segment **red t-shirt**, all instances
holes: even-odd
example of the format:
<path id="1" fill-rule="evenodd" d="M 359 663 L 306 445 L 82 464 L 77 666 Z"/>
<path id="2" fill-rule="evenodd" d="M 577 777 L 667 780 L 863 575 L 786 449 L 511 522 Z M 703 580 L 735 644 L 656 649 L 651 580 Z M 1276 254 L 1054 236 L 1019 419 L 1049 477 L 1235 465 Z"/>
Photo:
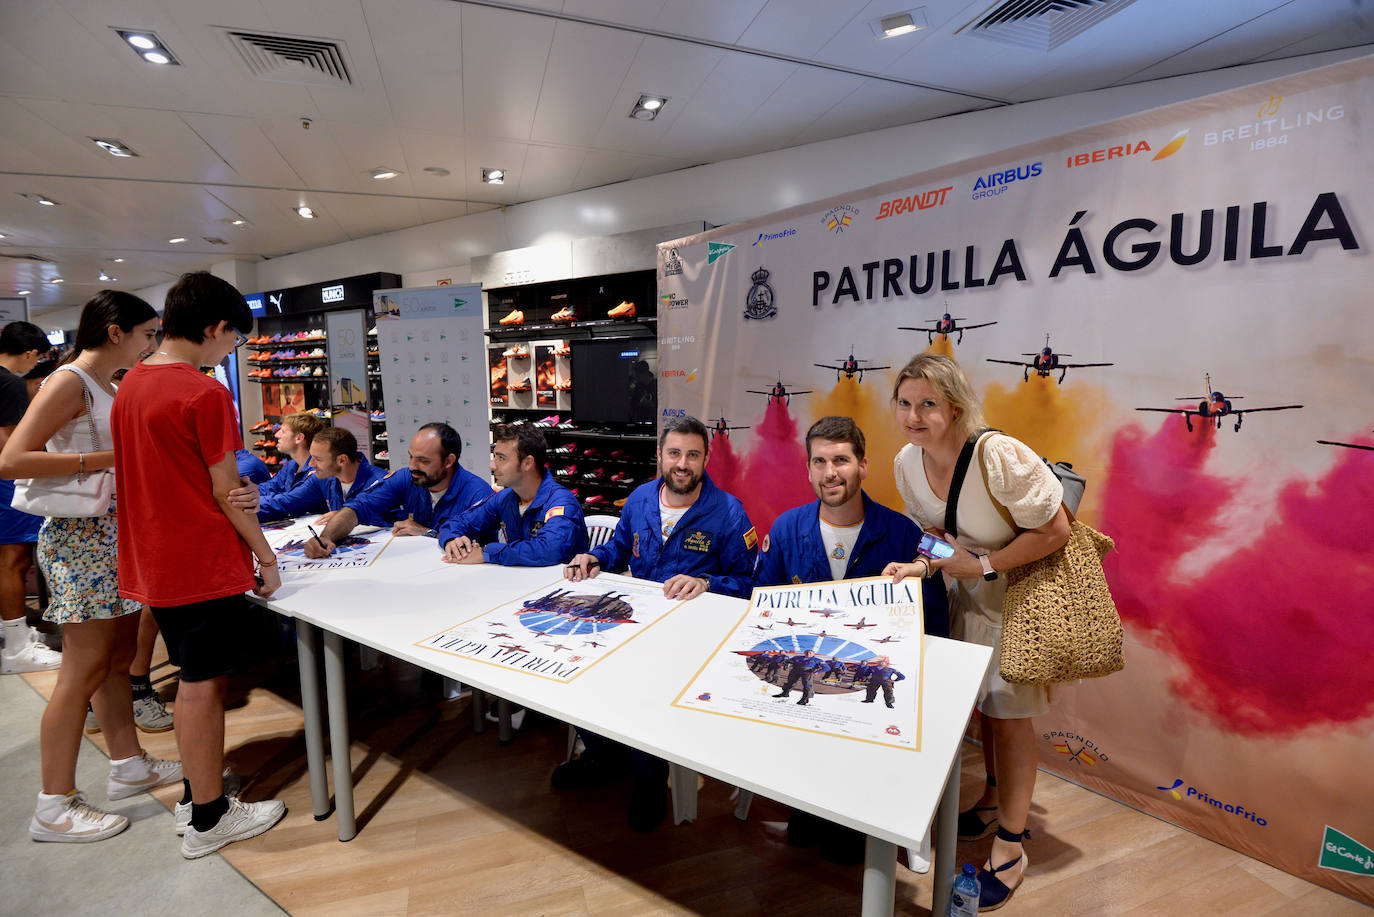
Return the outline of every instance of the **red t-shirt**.
<path id="1" fill-rule="evenodd" d="M 209 469 L 242 447 L 231 396 L 224 386 L 184 363 L 155 365 L 137 364 L 121 382 L 111 415 L 118 487 L 118 574 L 120 596 L 160 607 L 183 605 L 241 593 L 253 587 L 252 554 L 215 501 Z"/>

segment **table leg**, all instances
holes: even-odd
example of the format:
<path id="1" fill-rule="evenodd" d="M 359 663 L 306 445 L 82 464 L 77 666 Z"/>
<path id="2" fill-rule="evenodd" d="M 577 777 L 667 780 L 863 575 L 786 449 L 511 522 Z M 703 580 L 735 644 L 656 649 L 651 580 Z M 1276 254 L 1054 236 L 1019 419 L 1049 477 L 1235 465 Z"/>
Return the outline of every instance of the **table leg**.
<path id="1" fill-rule="evenodd" d="M 933 874 L 932 915 L 946 915 L 949 910 L 955 873 L 957 868 L 955 860 L 961 769 L 961 754 L 956 754 L 944 787 L 936 819 L 935 854 L 932 866 Z"/>
<path id="2" fill-rule="evenodd" d="M 327 777 L 324 768 L 323 727 L 319 688 L 318 632 L 313 625 L 297 620 L 295 624 L 301 691 L 305 744 L 313 813 L 317 821 L 327 819 L 330 809 Z"/>
<path id="3" fill-rule="evenodd" d="M 487 705 L 487 698 L 485 693 L 473 687 L 471 694 L 471 700 L 473 719 L 473 730 L 475 734 L 480 734 L 485 732 L 487 728 L 485 713 Z"/>
<path id="4" fill-rule="evenodd" d="M 514 731 L 511 721 L 511 704 L 506 698 L 498 698 L 497 702 L 498 724 L 498 741 L 500 745 L 510 745 L 514 739 Z"/>
<path id="5" fill-rule="evenodd" d="M 895 905 L 896 845 L 869 835 L 866 841 L 862 888 L 861 917 L 892 917 Z M 933 915 L 946 914 L 947 910 L 933 911 Z"/>
<path id="6" fill-rule="evenodd" d="M 335 787 L 335 804 L 339 841 L 350 841 L 356 834 L 346 690 L 344 663 L 343 637 L 325 630 L 323 642 L 325 654 L 325 675 Z"/>
<path id="7" fill-rule="evenodd" d="M 697 773 L 680 765 L 670 762 L 669 771 L 674 825 L 694 821 L 697 816 Z"/>

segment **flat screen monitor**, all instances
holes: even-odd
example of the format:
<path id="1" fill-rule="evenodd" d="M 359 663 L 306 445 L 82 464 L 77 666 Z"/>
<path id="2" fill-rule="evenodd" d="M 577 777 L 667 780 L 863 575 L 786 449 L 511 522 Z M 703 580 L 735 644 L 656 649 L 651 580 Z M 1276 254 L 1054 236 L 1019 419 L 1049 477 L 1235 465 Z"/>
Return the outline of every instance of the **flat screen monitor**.
<path id="1" fill-rule="evenodd" d="M 652 339 L 579 340 L 571 342 L 572 402 L 574 415 L 580 423 L 626 423 L 651 422 L 655 420 L 658 366 L 656 341 Z"/>

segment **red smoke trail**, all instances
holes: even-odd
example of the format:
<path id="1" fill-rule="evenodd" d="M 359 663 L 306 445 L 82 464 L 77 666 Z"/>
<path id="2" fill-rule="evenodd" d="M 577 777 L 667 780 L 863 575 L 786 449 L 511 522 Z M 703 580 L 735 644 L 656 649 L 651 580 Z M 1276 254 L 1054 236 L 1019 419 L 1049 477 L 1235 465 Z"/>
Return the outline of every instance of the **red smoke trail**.
<path id="1" fill-rule="evenodd" d="M 1317 481 L 1293 480 L 1280 490 L 1269 524 L 1254 538 L 1208 568 L 1197 580 L 1182 582 L 1175 578 L 1176 558 L 1220 535 L 1219 519 L 1238 496 L 1240 482 L 1206 472 L 1205 464 L 1217 444 L 1213 427 L 1203 422 L 1190 434 L 1172 417 L 1151 437 L 1132 425 L 1114 436 L 1110 473 L 1102 503 L 1103 529 L 1117 539 L 1120 551 L 1108 557 L 1108 572 L 1122 618 L 1152 632 L 1189 672 L 1174 682 L 1173 692 L 1229 729 L 1242 734 L 1289 734 L 1321 724 L 1348 724 L 1374 713 L 1374 614 L 1374 545 L 1366 513 L 1374 503 L 1374 466 L 1366 453 L 1351 451 Z"/>
<path id="2" fill-rule="evenodd" d="M 783 511 L 815 499 L 806 472 L 806 451 L 796 423 L 785 404 L 770 399 L 765 415 L 753 425 L 754 440 L 751 448 L 742 456 L 735 453 L 732 446 L 720 449 L 722 436 L 714 438 L 708 468 L 714 482 L 739 498 L 760 536 L 769 531 L 774 521 Z"/>

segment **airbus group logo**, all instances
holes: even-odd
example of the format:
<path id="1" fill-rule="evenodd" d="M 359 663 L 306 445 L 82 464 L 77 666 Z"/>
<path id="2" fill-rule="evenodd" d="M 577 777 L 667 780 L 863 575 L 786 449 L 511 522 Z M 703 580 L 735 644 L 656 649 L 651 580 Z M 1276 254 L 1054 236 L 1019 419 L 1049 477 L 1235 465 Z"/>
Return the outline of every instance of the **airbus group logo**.
<path id="1" fill-rule="evenodd" d="M 978 176 L 974 184 L 971 199 L 985 199 L 1004 193 L 1013 182 L 1032 180 L 1043 173 L 1043 162 L 1037 161 Z"/>
<path id="2" fill-rule="evenodd" d="M 1267 820 L 1237 804 L 1227 803 L 1215 798 L 1191 785 L 1186 785 L 1183 779 L 1177 778 L 1171 784 L 1156 786 L 1157 790 L 1168 793 L 1174 800 L 1182 802 L 1192 800 L 1206 804 L 1226 813 L 1245 819 L 1262 827 L 1268 826 Z M 1181 794 L 1180 789 L 1184 790 Z"/>

